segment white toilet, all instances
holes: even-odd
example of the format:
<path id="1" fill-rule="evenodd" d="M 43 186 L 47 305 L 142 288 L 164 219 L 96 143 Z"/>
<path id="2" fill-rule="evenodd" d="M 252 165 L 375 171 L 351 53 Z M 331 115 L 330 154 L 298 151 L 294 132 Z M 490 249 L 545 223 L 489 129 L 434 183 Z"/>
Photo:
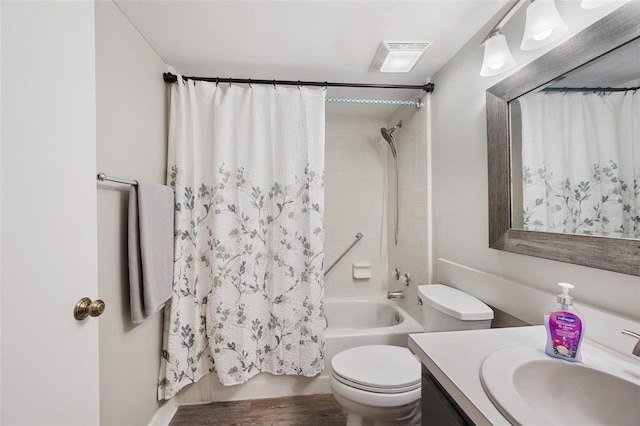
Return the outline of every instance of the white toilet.
<path id="1" fill-rule="evenodd" d="M 407 348 L 387 345 L 370 345 L 351 348 L 339 353 L 332 358 L 331 363 L 333 372 L 330 383 L 335 398 L 340 405 L 349 412 L 347 426 L 419 425 L 421 421 L 420 396 L 421 392 L 421 363 Z M 418 285 L 419 302 L 422 306 L 423 327 L 425 332 L 483 329 L 490 328 L 493 312 L 487 305 L 470 295 L 456 289 L 439 284 Z"/>

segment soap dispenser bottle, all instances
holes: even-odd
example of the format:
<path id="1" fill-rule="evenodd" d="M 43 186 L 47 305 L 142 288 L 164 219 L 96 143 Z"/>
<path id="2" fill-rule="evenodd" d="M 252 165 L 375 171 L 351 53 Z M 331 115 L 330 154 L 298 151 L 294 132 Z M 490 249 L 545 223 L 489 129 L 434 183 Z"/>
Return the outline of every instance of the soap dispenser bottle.
<path id="1" fill-rule="evenodd" d="M 570 289 L 574 288 L 573 284 L 565 283 L 557 283 L 562 289 L 562 293 L 557 296 L 556 303 L 545 313 L 544 322 L 547 333 L 547 340 L 545 351 L 550 356 L 570 361 L 581 361 L 580 347 L 585 329 L 585 325 L 582 317 L 573 305 L 573 298 L 568 294 Z"/>

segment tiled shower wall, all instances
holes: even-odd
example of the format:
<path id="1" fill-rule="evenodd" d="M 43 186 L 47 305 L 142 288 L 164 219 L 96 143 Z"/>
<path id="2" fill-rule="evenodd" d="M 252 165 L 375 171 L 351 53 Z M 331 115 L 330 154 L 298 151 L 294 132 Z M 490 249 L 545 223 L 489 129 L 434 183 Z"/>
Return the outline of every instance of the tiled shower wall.
<path id="1" fill-rule="evenodd" d="M 325 289 L 326 297 L 354 297 L 379 295 L 386 291 L 387 279 L 387 231 L 386 204 L 388 173 L 387 162 L 390 155 L 388 146 L 381 136 L 380 128 L 387 125 L 384 120 L 372 118 L 354 117 L 327 117 L 326 118 L 325 143 L 325 271 L 354 240 L 356 233 L 362 232 L 364 237 L 325 278 Z M 354 262 L 368 262 L 371 266 L 371 279 L 353 279 L 352 268 Z"/>
<path id="2" fill-rule="evenodd" d="M 429 282 L 431 278 L 431 268 L 429 262 L 430 250 L 428 230 L 429 213 L 428 194 L 429 167 L 427 121 L 428 100 L 425 99 L 426 106 L 419 110 L 406 107 L 400 108 L 389 120 L 357 117 L 326 117 L 325 157 L 325 269 L 352 243 L 357 232 L 362 232 L 365 236 L 353 249 L 325 278 L 326 297 L 381 296 L 388 290 L 405 290 L 405 300 L 395 300 L 416 319 L 421 321 L 421 312 L 417 304 L 417 285 Z M 394 133 L 398 147 L 399 159 L 399 232 L 398 246 L 394 245 L 394 203 L 395 184 L 393 172 L 393 159 L 388 146 L 380 134 L 380 127 L 393 127 L 401 119 L 404 125 Z M 367 280 L 354 279 L 352 273 L 353 262 L 367 262 L 371 264 L 371 278 Z M 398 266 L 403 274 L 409 272 L 412 282 L 408 287 L 391 278 L 388 272 Z"/>
<path id="3" fill-rule="evenodd" d="M 394 133 L 398 147 L 399 169 L 399 234 L 397 247 L 394 243 L 393 232 L 393 217 L 394 211 L 393 196 L 389 195 L 388 202 L 389 219 L 388 224 L 389 270 L 399 267 L 401 274 L 410 273 L 411 284 L 407 286 L 389 277 L 388 286 L 389 290 L 404 290 L 406 297 L 402 300 L 396 299 L 399 304 L 418 321 L 422 321 L 420 308 L 417 303 L 417 286 L 431 281 L 429 222 L 430 160 L 428 146 L 428 115 L 429 101 L 428 94 L 424 101 L 426 105 L 421 109 L 400 108 L 393 116 L 387 126 L 395 126 L 398 121 L 403 120 L 403 126 Z M 389 194 L 395 192 L 393 177 L 389 182 Z M 392 157 L 390 154 L 388 169 L 393 173 Z"/>

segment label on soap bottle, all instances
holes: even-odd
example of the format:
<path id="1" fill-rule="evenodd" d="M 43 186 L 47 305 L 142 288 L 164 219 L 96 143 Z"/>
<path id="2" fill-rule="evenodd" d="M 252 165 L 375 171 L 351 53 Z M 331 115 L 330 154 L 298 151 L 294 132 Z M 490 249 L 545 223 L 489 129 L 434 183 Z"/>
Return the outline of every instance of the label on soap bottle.
<path id="1" fill-rule="evenodd" d="M 548 319 L 549 331 L 553 350 L 555 355 L 559 357 L 575 359 L 578 351 L 582 330 L 582 322 L 579 316 L 567 311 L 558 311 L 551 313 Z"/>

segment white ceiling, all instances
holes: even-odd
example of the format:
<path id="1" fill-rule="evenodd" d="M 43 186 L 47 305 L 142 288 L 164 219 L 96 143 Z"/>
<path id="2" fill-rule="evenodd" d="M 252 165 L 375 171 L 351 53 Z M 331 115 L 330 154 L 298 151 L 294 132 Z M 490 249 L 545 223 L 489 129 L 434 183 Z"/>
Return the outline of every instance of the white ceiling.
<path id="1" fill-rule="evenodd" d="M 340 1 L 272 1 L 114 0 L 118 6 L 165 62 L 184 75 L 262 79 L 303 80 L 362 83 L 423 84 L 439 69 L 506 4 L 508 0 Z M 370 68 L 380 41 L 413 42 L 428 41 L 432 44 L 411 72 L 404 74 L 384 74 Z M 414 99 L 416 92 L 383 89 L 342 89 L 330 88 L 327 96 L 392 99 Z M 385 117 L 394 111 L 381 106 L 356 106 L 348 107 L 333 105 L 331 109 L 340 114 L 343 108 L 345 113 Z"/>

